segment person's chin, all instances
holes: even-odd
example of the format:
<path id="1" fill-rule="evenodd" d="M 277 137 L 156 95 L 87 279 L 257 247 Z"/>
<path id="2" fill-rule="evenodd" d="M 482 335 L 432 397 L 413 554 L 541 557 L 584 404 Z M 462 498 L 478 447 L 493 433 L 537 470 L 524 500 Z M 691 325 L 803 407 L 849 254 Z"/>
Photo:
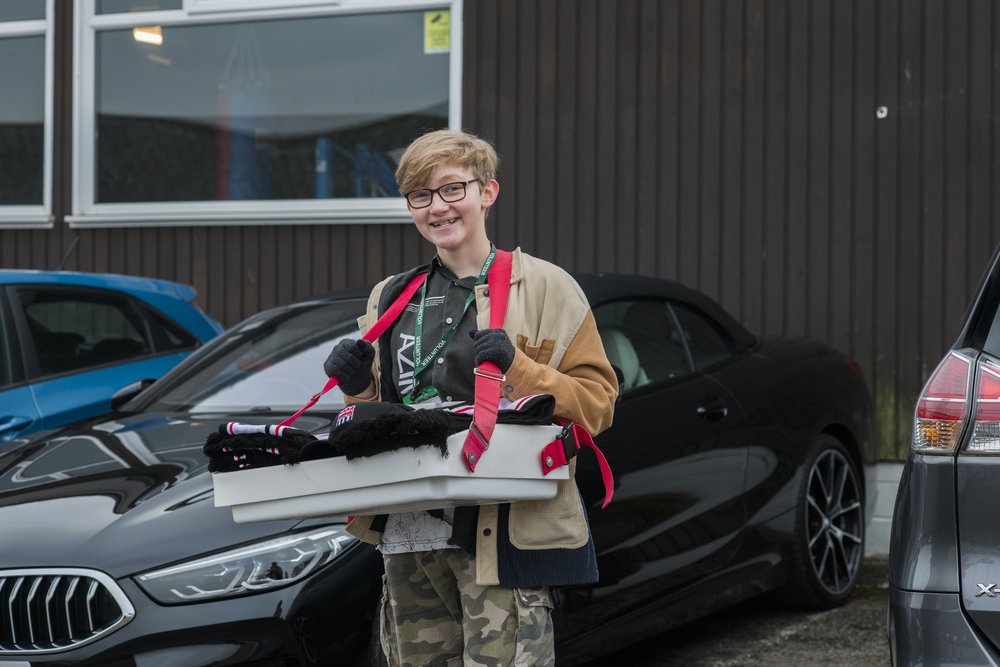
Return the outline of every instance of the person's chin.
<path id="1" fill-rule="evenodd" d="M 459 227 L 459 223 L 453 223 L 447 227 L 441 228 L 428 228 L 429 234 L 429 239 L 437 247 L 450 250 L 459 247 L 465 239 L 464 231 Z"/>

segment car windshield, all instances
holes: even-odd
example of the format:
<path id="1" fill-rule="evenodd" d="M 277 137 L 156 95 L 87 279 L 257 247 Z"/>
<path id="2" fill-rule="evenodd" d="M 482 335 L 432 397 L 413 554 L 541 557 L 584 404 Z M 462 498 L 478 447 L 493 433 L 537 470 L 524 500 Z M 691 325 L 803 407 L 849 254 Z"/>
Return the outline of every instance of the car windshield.
<path id="1" fill-rule="evenodd" d="M 299 304 L 253 317 L 229 331 L 194 358 L 175 375 L 139 398 L 137 408 L 151 411 L 176 411 L 200 413 L 265 412 L 293 413 L 325 386 L 327 378 L 323 370 L 323 363 L 330 350 L 342 338 L 358 336 L 357 318 L 364 310 L 364 300 L 355 299 L 347 301 Z M 313 409 L 338 409 L 343 406 L 343 396 L 337 387 L 324 395 Z"/>

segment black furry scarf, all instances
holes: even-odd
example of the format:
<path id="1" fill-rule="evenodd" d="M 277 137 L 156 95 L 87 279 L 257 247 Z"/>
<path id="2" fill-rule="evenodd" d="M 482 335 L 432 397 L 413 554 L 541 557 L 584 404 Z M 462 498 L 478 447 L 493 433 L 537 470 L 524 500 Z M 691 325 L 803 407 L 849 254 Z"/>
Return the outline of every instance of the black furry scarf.
<path id="1" fill-rule="evenodd" d="M 260 433 L 234 435 L 222 432 L 210 433 L 202 450 L 209 460 L 210 472 L 227 472 L 342 456 L 352 460 L 406 447 L 434 446 L 447 457 L 447 437 L 466 428 L 471 420 L 467 417 L 443 411 L 406 409 L 398 411 L 386 411 L 376 417 L 353 419 L 331 429 L 329 439 L 319 439 L 310 434 L 298 431 L 279 436 Z"/>
<path id="2" fill-rule="evenodd" d="M 451 435 L 467 428 L 470 421 L 467 417 L 437 410 L 411 410 L 389 413 L 369 419 L 355 419 L 332 429 L 327 444 L 333 456 L 343 455 L 349 460 L 373 455 L 406 447 L 414 448 L 428 445 L 436 447 L 444 457 L 448 455 L 447 438 Z M 312 451 L 304 451 L 302 460 L 307 460 Z"/>

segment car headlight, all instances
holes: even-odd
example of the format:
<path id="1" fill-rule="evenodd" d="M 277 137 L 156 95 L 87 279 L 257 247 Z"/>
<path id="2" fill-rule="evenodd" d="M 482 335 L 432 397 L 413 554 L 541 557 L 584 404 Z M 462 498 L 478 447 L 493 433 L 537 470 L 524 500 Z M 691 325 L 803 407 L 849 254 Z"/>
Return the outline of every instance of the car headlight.
<path id="1" fill-rule="evenodd" d="M 280 537 L 139 575 L 134 578 L 142 589 L 157 601 L 166 604 L 205 601 L 248 594 L 283 587 L 303 579 L 337 558 L 346 548 L 358 540 L 346 532 L 343 526 L 327 526 L 322 529 Z"/>

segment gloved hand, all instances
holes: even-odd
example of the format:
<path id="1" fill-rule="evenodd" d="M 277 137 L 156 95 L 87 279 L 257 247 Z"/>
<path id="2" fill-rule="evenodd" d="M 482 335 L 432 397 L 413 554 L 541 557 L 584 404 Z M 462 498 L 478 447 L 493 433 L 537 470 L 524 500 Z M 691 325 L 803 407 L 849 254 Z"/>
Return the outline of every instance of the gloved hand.
<path id="1" fill-rule="evenodd" d="M 339 342 L 333 349 L 324 363 L 324 371 L 330 377 L 335 377 L 339 379 L 339 386 L 344 393 L 352 396 L 363 392 L 372 382 L 371 374 L 375 351 L 372 344 L 362 339 L 346 339 Z"/>
<path id="2" fill-rule="evenodd" d="M 474 363 L 477 367 L 484 361 L 490 361 L 496 364 L 505 374 L 513 362 L 515 354 L 515 349 L 504 329 L 500 328 L 491 329 L 476 330 L 469 332 L 474 341 L 475 357 Z"/>

